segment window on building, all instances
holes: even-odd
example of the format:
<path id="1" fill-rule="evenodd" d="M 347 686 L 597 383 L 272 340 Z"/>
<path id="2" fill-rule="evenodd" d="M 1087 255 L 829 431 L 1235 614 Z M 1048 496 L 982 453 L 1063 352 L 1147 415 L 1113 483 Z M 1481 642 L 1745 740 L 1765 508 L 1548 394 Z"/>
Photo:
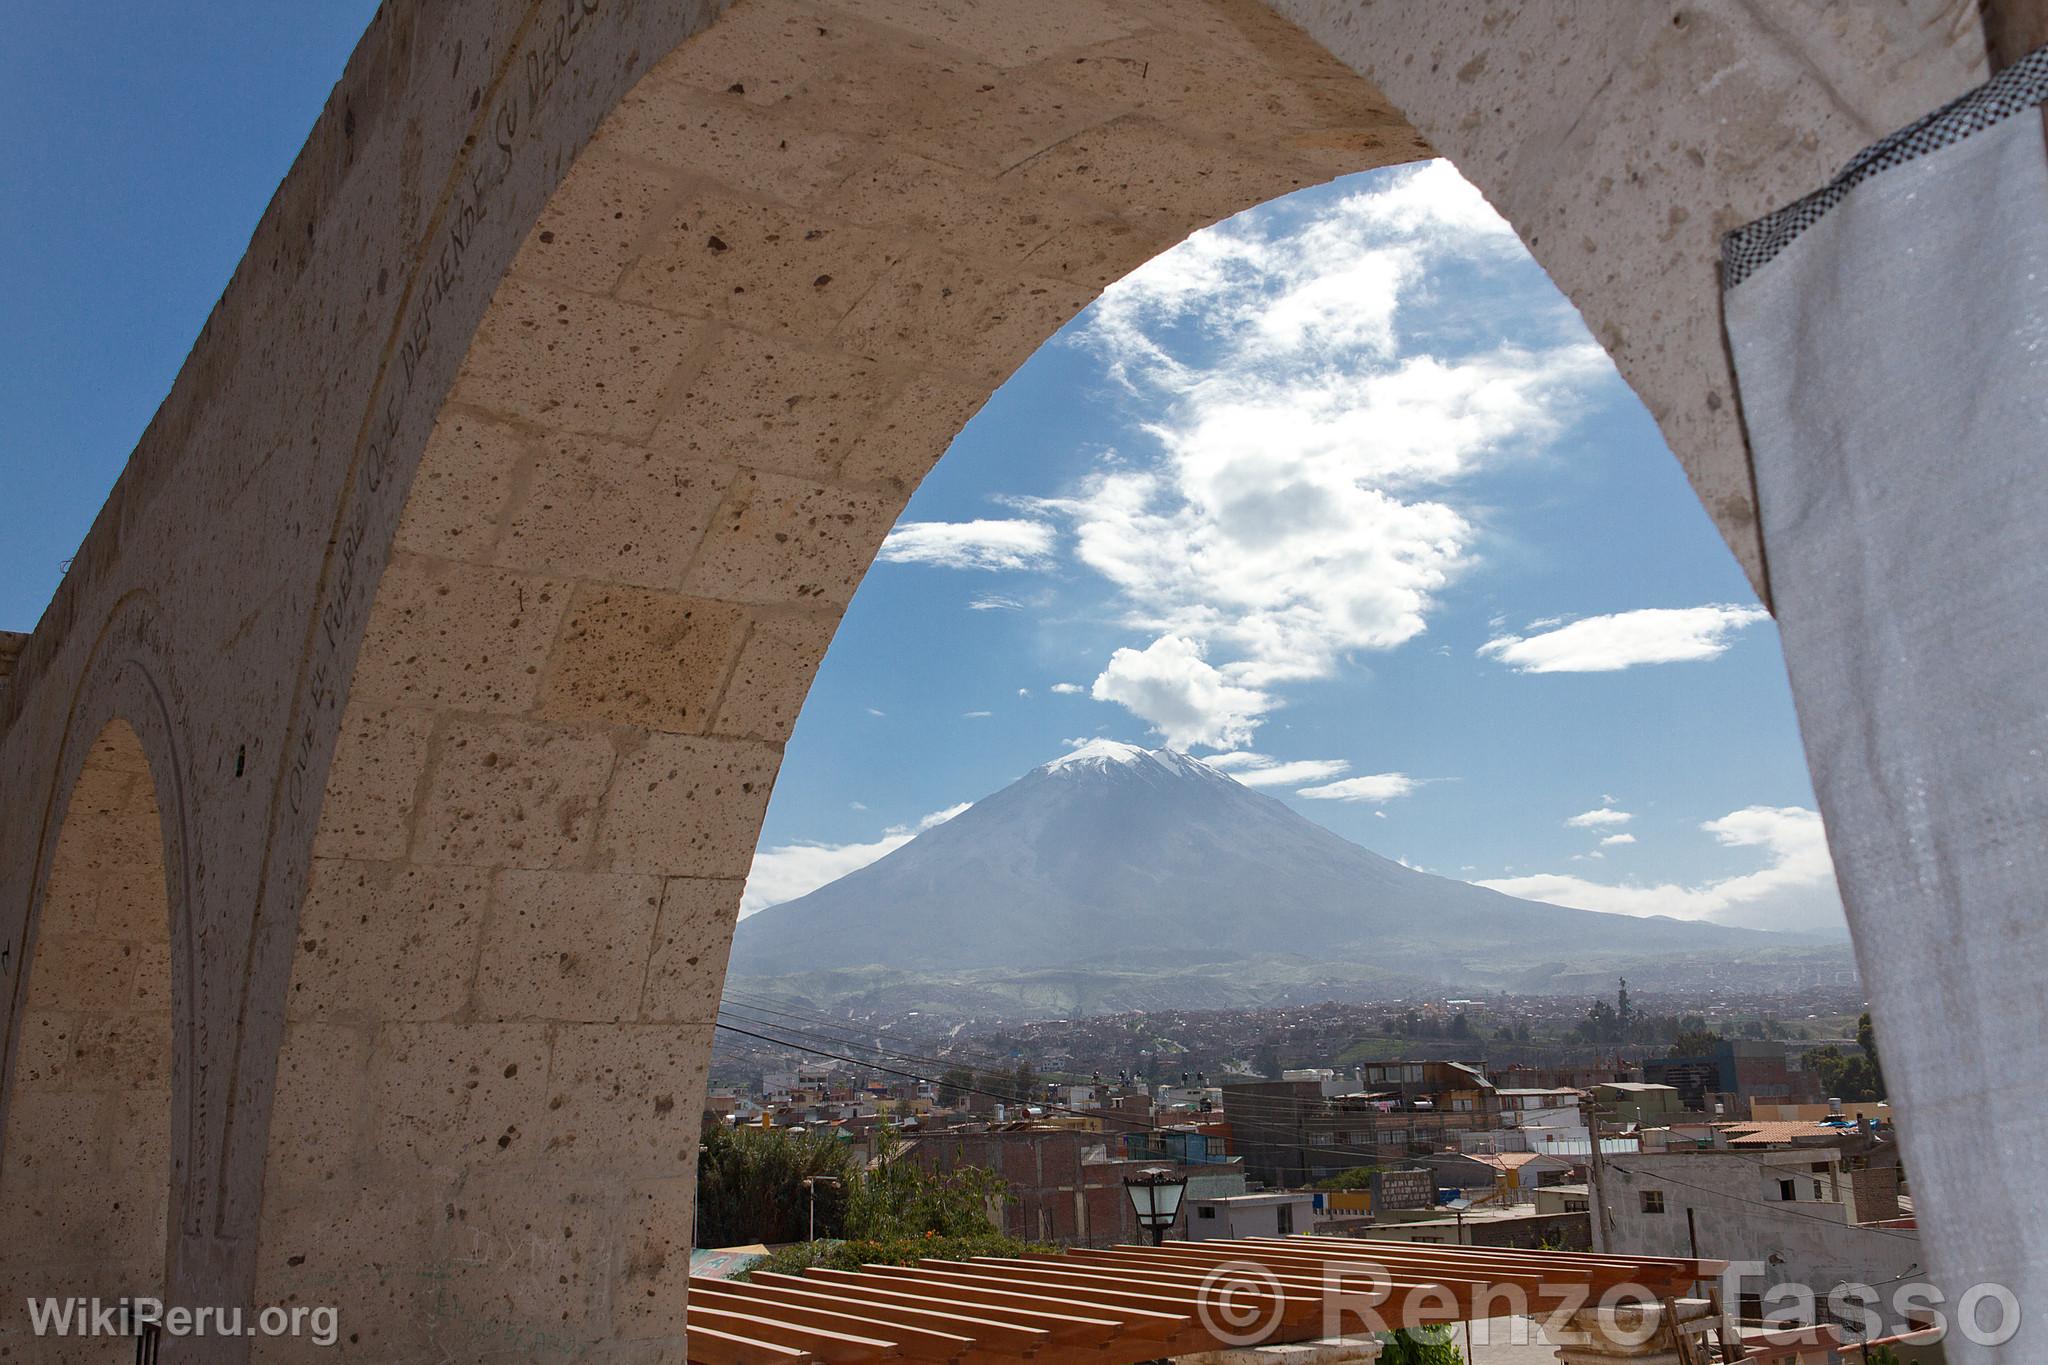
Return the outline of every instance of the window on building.
<path id="1" fill-rule="evenodd" d="M 1292 1205 L 1282 1204 L 1277 1207 L 1277 1233 L 1282 1236 L 1291 1235 L 1294 1229 L 1293 1210 Z"/>
<path id="2" fill-rule="evenodd" d="M 1663 1214 L 1665 1210 L 1664 1192 L 1660 1190 L 1645 1190 L 1640 1193 L 1641 1211 L 1645 1214 Z"/>
<path id="3" fill-rule="evenodd" d="M 1202 1206 L 1197 1208 L 1197 1217 L 1201 1219 L 1210 1220 L 1215 1219 L 1217 1215 L 1216 1210 L 1213 1206 Z"/>
<path id="4" fill-rule="evenodd" d="M 1796 1182 L 1788 1179 L 1778 1181 L 1781 1200 L 1787 1202 L 1796 1201 Z"/>
<path id="5" fill-rule="evenodd" d="M 1816 1180 L 1813 1184 L 1813 1189 L 1812 1196 L 1815 1201 L 1825 1201 L 1826 1195 L 1822 1183 Z"/>

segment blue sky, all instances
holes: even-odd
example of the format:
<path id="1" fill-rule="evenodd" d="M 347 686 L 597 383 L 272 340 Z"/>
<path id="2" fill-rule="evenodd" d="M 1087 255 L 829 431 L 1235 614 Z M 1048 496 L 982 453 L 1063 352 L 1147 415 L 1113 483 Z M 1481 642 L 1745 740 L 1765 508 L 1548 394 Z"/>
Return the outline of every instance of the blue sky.
<path id="1" fill-rule="evenodd" d="M 749 908 L 852 867 L 1087 737 L 1173 745 L 1210 757 L 1343 835 L 1427 869 L 1572 903 L 1770 924 L 1840 926 L 1773 631 L 1643 411 L 1512 236 L 1446 167 L 1359 176 L 1252 210 L 1145 267 L 1066 329 L 999 391 L 925 483 L 851 608 L 797 729 L 768 819 Z M 18 134 L 0 149 L 0 269 L 9 326 L 1 338 L 0 629 L 29 629 L 190 346 L 375 6 L 337 2 L 309 7 L 81 5 L 23 11 L 0 58 L 0 101 Z"/>
<path id="2" fill-rule="evenodd" d="M 0 472 L 0 629 L 31 629 L 143 429 L 158 407 L 375 9 L 370 0 L 332 0 L 289 6 L 229 0 L 202 5 L 163 5 L 86 0 L 74 5 L 12 7 L 8 41 L 0 46 L 0 114 L 12 135 L 0 144 L 0 353 Z"/>
<path id="3" fill-rule="evenodd" d="M 1442 163 L 1356 176 L 1265 205 L 1196 236 L 1114 287 L 1024 366 L 968 426 L 916 496 L 852 605 L 790 744 L 749 893 L 750 910 L 839 875 L 1085 738 L 1172 745 L 1208 758 L 1352 840 L 1428 870 L 1593 908 L 1833 930 L 1841 923 L 1773 629 L 1646 414 L 1565 301 L 1476 192 Z"/>

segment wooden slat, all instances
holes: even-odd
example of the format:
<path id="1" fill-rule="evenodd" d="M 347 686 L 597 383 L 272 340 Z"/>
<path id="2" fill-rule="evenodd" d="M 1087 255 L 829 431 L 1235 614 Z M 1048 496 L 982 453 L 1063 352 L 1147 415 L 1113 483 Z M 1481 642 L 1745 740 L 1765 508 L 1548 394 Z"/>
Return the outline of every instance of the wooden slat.
<path id="1" fill-rule="evenodd" d="M 974 1291 L 929 1282 L 901 1290 L 884 1290 L 877 1286 L 896 1282 L 863 1272 L 841 1271 L 813 1267 L 804 1278 L 818 1278 L 840 1285 L 852 1285 L 865 1294 L 878 1294 L 920 1303 L 935 1299 L 967 1305 L 1007 1318 L 1021 1318 L 1048 1329 L 1053 1345 L 1073 1345 L 1086 1341 L 1095 1346 L 1104 1346 L 1124 1329 L 1120 1319 L 1090 1310 L 1088 1303 L 1037 1300 L 1029 1295 Z"/>
<path id="2" fill-rule="evenodd" d="M 1045 1328 L 990 1316 L 978 1316 L 939 1304 L 892 1304 L 878 1297 L 859 1297 L 799 1276 L 767 1274 L 748 1280 L 748 1288 L 774 1302 L 796 1302 L 800 1304 L 822 1304 L 890 1322 L 898 1320 L 975 1338 L 981 1347 L 1009 1355 L 1027 1356 L 1054 1336 Z"/>
<path id="3" fill-rule="evenodd" d="M 817 1359 L 805 1351 L 769 1342 L 755 1340 L 708 1327 L 692 1324 L 688 1330 L 687 1359 L 697 1365 L 807 1365 Z"/>
<path id="4" fill-rule="evenodd" d="M 833 1330 L 792 1324 L 769 1315 L 698 1306 L 692 1302 L 687 1309 L 687 1321 L 756 1340 L 796 1348 L 832 1365 L 863 1365 L 867 1362 L 899 1358 L 901 1353 L 895 1342 L 881 1338 L 861 1336 Z"/>
<path id="5" fill-rule="evenodd" d="M 985 1289 L 1004 1295 L 1005 1302 L 1050 1304 L 1062 1310 L 1070 1307 L 1098 1317 L 1115 1318 L 1127 1334 L 1166 1336 L 1187 1322 L 1187 1314 L 1120 1300 L 1142 1297 L 1084 1287 L 1080 1293 L 1069 1294 L 1063 1286 L 1028 1281 L 1011 1275 L 979 1273 L 960 1262 L 924 1261 L 913 1267 L 872 1267 L 872 1272 L 885 1278 L 904 1279 L 919 1283 L 937 1282 L 973 1290 Z"/>
<path id="6" fill-rule="evenodd" d="M 972 1336 L 935 1330 L 832 1309 L 775 1300 L 769 1291 L 735 1291 L 726 1287 L 728 1282 L 713 1280 L 692 1280 L 687 1294 L 690 1307 L 720 1308 L 735 1312 L 763 1314 L 791 1324 L 893 1341 L 907 1358 L 930 1362 L 956 1361 L 977 1344 Z"/>
<path id="7" fill-rule="evenodd" d="M 1087 1342 L 1102 1345 L 1119 1330 L 1111 1321 L 1076 1321 L 1069 1316 L 932 1294 L 884 1287 L 888 1281 L 813 1268 L 804 1278 L 824 1280 L 850 1298 L 915 1306 L 955 1307 L 964 1313 L 1039 1329 L 1045 1334 L 1039 1349 Z"/>

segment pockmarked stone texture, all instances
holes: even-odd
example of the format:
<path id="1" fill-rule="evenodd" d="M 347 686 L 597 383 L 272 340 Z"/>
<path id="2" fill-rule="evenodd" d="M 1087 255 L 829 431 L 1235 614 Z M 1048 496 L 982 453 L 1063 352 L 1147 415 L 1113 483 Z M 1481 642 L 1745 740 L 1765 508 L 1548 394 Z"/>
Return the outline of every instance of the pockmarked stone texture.
<path id="1" fill-rule="evenodd" d="M 170 1188 L 171 963 L 168 897 L 158 801 L 141 745 L 132 727 L 117 719 L 92 743 L 58 835 L 17 1029 L 8 1141 L 0 1157 L 0 1296 L 17 1306 L 30 1294 L 93 1294 L 111 1282 L 129 1286 L 125 1292 L 161 1292 Z"/>
<path id="2" fill-rule="evenodd" d="M 382 7 L 33 637 L 0 650 L 0 966 L 9 999 L 0 1104 L 0 1203 L 12 1209 L 50 1171 L 75 1237 L 122 1248 L 179 1303 L 343 1305 L 343 1358 L 681 1360 L 696 1130 L 730 931 L 782 749 L 840 616 L 909 494 L 995 387 L 1108 283 L 1209 222 L 1331 176 L 1448 152 L 1514 223 L 1655 412 L 1709 509 L 1759 582 L 1744 456 L 1718 337 L 1710 261 L 1716 232 L 1806 188 L 1866 138 L 1964 88 L 1984 62 L 1974 16 L 1940 0 L 1877 7 L 1621 4 L 1398 5 L 1361 0 L 723 1 L 398 0 Z M 92 743 L 116 718 L 131 726 L 159 802 L 162 878 L 115 860 L 100 879 L 129 889 L 87 906 L 65 871 L 66 796 L 99 788 Z M 135 1135 L 168 1124 L 168 1163 L 67 1147 L 65 1108 L 111 1104 L 111 1090 L 37 1091 L 51 1075 L 121 1077 Z M 298 1359 L 291 1340 L 216 1337 L 167 1343 L 166 1360 Z M 65 1049 L 52 1018 L 98 1018 L 94 1047 Z M 154 1193 L 113 1194 L 152 1161 Z M 101 1014 L 125 990 L 148 1011 Z"/>

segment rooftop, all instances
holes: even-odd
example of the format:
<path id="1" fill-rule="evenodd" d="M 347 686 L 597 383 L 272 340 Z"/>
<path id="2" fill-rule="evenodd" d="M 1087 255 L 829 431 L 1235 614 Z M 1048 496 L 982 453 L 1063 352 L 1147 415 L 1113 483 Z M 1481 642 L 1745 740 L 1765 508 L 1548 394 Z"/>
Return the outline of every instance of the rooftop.
<path id="1" fill-rule="evenodd" d="M 1028 1357 L 1037 1365 L 1122 1365 L 1231 1348 L 1313 1341 L 1326 1335 L 1322 1289 L 1334 1265 L 1356 1265 L 1361 1247 L 1349 1239 L 1304 1237 L 1239 1239 L 1071 1251 L 1062 1256 L 990 1257 L 848 1271 L 814 1268 L 801 1276 L 758 1272 L 745 1282 L 691 1277 L 687 1310 L 690 1360 L 700 1365 L 879 1365 L 907 1358 L 985 1365 Z M 1538 1300 L 1596 1297 L 1619 1285 L 1636 1284 L 1667 1297 L 1685 1293 L 1696 1279 L 1717 1277 L 1726 1267 L 1717 1261 L 1441 1246 L 1374 1240 L 1371 1259 L 1391 1272 L 1390 1295 L 1378 1310 L 1390 1328 L 1442 1321 L 1446 1313 L 1484 1316 L 1502 1284 L 1531 1285 Z M 1266 1307 L 1259 1336 L 1249 1342 L 1212 1317 L 1205 1300 L 1220 1272 L 1234 1273 Z"/>

